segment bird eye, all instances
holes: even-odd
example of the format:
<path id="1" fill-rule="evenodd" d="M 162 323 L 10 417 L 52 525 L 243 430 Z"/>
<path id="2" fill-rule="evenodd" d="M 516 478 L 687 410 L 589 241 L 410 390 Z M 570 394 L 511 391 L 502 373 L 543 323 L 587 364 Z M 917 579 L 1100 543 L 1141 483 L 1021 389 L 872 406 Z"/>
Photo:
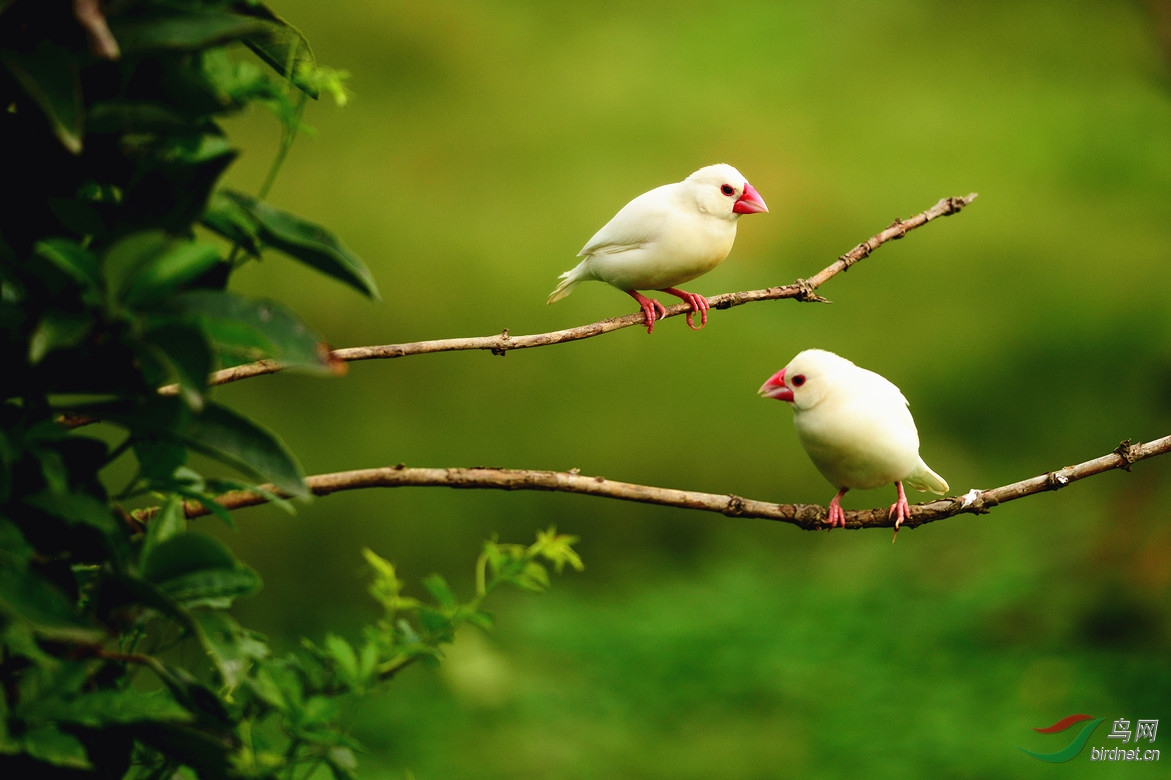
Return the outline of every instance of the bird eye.
<path id="1" fill-rule="evenodd" d="M 792 382 L 793 386 L 798 387 L 802 386 L 806 382 L 806 377 L 803 375 L 798 375 L 792 378 Z"/>
<path id="2" fill-rule="evenodd" d="M 735 189 L 731 185 L 727 184 L 723 184 L 720 189 L 722 193 L 726 196 L 731 196 L 735 193 Z"/>

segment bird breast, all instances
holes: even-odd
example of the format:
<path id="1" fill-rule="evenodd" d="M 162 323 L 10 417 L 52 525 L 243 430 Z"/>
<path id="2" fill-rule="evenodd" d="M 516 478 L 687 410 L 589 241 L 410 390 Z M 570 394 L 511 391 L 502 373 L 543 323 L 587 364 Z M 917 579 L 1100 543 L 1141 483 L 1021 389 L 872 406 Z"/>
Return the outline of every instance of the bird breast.
<path id="1" fill-rule="evenodd" d="M 904 480 L 914 471 L 919 461 L 917 432 L 911 415 L 900 396 L 896 399 L 855 398 L 842 401 L 831 399 L 811 409 L 795 412 L 794 421 L 799 439 L 814 464 L 827 480 L 839 488 L 868 489 Z"/>

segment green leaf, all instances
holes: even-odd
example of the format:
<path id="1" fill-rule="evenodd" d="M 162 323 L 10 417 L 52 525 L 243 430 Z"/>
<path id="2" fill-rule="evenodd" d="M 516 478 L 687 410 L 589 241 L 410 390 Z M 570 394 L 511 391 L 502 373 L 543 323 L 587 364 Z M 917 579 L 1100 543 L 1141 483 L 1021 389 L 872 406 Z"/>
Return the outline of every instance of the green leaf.
<path id="1" fill-rule="evenodd" d="M 111 609 L 128 607 L 136 611 L 146 608 L 151 609 L 183 626 L 190 631 L 195 632 L 194 621 L 190 612 L 178 603 L 155 584 L 141 577 L 120 573 L 116 573 L 104 579 L 102 594 L 103 601 Z"/>
<path id="2" fill-rule="evenodd" d="M 155 549 L 162 543 L 185 532 L 187 524 L 183 509 L 183 499 L 172 495 L 146 525 L 146 532 L 139 558 L 144 562 L 149 559 Z"/>
<path id="3" fill-rule="evenodd" d="M 111 309 L 122 299 L 133 280 L 140 270 L 160 258 L 167 250 L 172 238 L 160 229 L 133 233 L 122 238 L 116 242 L 104 253 L 101 263 L 101 271 L 105 284 L 107 300 Z"/>
<path id="4" fill-rule="evenodd" d="M 329 656 L 333 660 L 342 679 L 350 687 L 356 689 L 363 687 L 363 681 L 360 674 L 357 654 L 351 644 L 340 636 L 330 633 L 325 637 L 325 649 Z"/>
<path id="5" fill-rule="evenodd" d="M 187 607 L 203 605 L 221 606 L 231 602 L 235 598 L 255 592 L 260 586 L 260 579 L 256 572 L 236 559 L 227 547 L 214 538 L 194 533 L 186 533 L 173 537 L 156 546 L 143 564 L 143 576 L 166 594 Z"/>
<path id="6" fill-rule="evenodd" d="M 259 224 L 252 216 L 221 190 L 212 194 L 200 219 L 201 224 L 231 241 L 253 257 L 259 257 L 262 248 L 259 242 Z"/>
<path id="7" fill-rule="evenodd" d="M 253 421 L 219 404 L 208 402 L 201 413 L 194 415 L 176 397 L 154 396 L 146 403 L 115 401 L 79 405 L 74 409 L 77 413 L 125 426 L 137 437 L 179 441 L 191 448 L 236 468 L 259 479 L 269 481 L 292 497 L 307 497 L 309 493 L 299 463 L 279 438 Z"/>
<path id="8" fill-rule="evenodd" d="M 156 160 L 157 175 L 141 178 L 129 183 L 124 192 L 124 210 L 132 212 L 135 223 L 142 227 L 162 227 L 173 235 L 186 235 L 205 210 L 212 191 L 217 182 L 239 153 L 230 148 L 224 138 L 213 131 L 165 135 L 157 142 L 152 141 L 133 154 Z"/>
<path id="9" fill-rule="evenodd" d="M 357 760 L 352 749 L 344 746 L 335 746 L 329 750 L 326 760 L 331 771 L 337 780 L 350 780 L 357 777 Z"/>
<path id="10" fill-rule="evenodd" d="M 23 566 L 35 553 L 33 546 L 29 544 L 18 526 L 6 517 L 0 514 L 0 566 Z"/>
<path id="11" fill-rule="evenodd" d="M 456 627 L 451 618 L 446 613 L 423 604 L 417 609 L 417 614 L 424 628 L 431 634 L 438 638 L 434 641 L 450 641 Z"/>
<path id="12" fill-rule="evenodd" d="M 374 681 L 380 654 L 377 642 L 367 640 L 362 646 L 359 657 L 358 671 L 359 679 L 366 681 Z"/>
<path id="13" fill-rule="evenodd" d="M 269 648 L 261 636 L 244 629 L 227 613 L 219 610 L 198 610 L 193 616 L 199 628 L 199 638 L 208 654 L 212 659 L 225 685 L 229 688 L 234 688 L 247 678 L 254 662 L 269 656 Z"/>
<path id="14" fill-rule="evenodd" d="M 174 489 L 177 478 L 176 473 L 187 462 L 187 448 L 175 440 L 151 438 L 134 438 L 132 446 L 139 465 L 139 477 L 145 489 L 165 490 Z"/>
<path id="15" fill-rule="evenodd" d="M 524 589 L 534 592 L 542 592 L 548 588 L 550 583 L 547 571 L 543 565 L 534 562 L 530 562 L 525 566 L 522 574 L 516 578 L 515 584 Z"/>
<path id="16" fill-rule="evenodd" d="M 49 238 L 36 244 L 34 249 L 37 255 L 49 261 L 79 284 L 93 296 L 92 301 L 101 300 L 97 295 L 100 291 L 100 266 L 97 256 L 74 241 L 63 238 Z"/>
<path id="17" fill-rule="evenodd" d="M 134 133 L 171 133 L 191 130 L 191 120 L 173 108 L 156 102 L 113 99 L 94 103 L 91 107 L 87 119 L 89 131 L 94 134 Z"/>
<path id="18" fill-rule="evenodd" d="M 98 643 L 104 637 L 103 632 L 82 620 L 77 614 L 73 601 L 57 587 L 34 571 L 13 569 L 7 566 L 0 566 L 0 614 L 17 617 L 27 622 L 37 634 L 61 641 L 80 643 Z"/>
<path id="19" fill-rule="evenodd" d="M 340 715 L 340 702 L 333 697 L 319 696 L 310 696 L 305 700 L 304 705 L 294 720 L 294 724 L 301 729 L 311 729 L 337 720 Z M 335 734 L 328 732 L 323 735 L 310 732 L 303 732 L 298 736 L 311 741 L 325 741 L 330 744 L 338 739 Z"/>
<path id="20" fill-rule="evenodd" d="M 564 565 L 568 564 L 577 571 L 584 570 L 584 564 L 572 545 L 579 541 L 579 537 L 570 535 L 557 535 L 555 527 L 551 527 L 547 530 L 538 532 L 536 542 L 528 548 L 530 553 L 541 556 L 554 564 L 556 572 L 560 573 L 563 569 Z"/>
<path id="21" fill-rule="evenodd" d="M 26 732 L 21 741 L 29 755 L 39 760 L 58 766 L 80 769 L 87 769 L 91 768 L 85 748 L 77 738 L 70 734 L 60 731 L 55 725 L 33 727 Z"/>
<path id="22" fill-rule="evenodd" d="M 22 713 L 30 718 L 95 727 L 151 721 L 185 722 L 192 720 L 192 714 L 184 708 L 169 694 L 161 690 L 147 691 L 132 689 L 117 690 L 98 690 L 67 699 L 57 698 L 42 698 Z"/>
<path id="23" fill-rule="evenodd" d="M 194 52 L 263 32 L 266 25 L 261 21 L 247 16 L 211 10 L 201 11 L 180 11 L 165 8 L 157 10 L 144 10 L 139 13 L 114 16 L 109 19 L 111 30 L 124 53 L 165 50 Z"/>
<path id="24" fill-rule="evenodd" d="M 276 435 L 249 419 L 221 405 L 209 403 L 182 435 L 191 447 L 253 475 L 270 482 L 293 497 L 308 497 L 310 492 L 304 481 L 303 472 L 296 458 Z"/>
<path id="25" fill-rule="evenodd" d="M 393 564 L 375 553 L 368 548 L 364 548 L 362 552 L 367 562 L 374 571 L 374 580 L 369 589 L 369 593 L 381 604 L 388 614 L 392 614 L 401 610 L 410 610 L 419 606 L 418 600 L 401 596 L 402 584 L 397 577 Z"/>
<path id="26" fill-rule="evenodd" d="M 197 320 L 216 349 L 236 362 L 249 362 L 266 358 L 275 360 L 283 365 L 321 373 L 337 374 L 344 370 L 343 364 L 333 360 L 327 343 L 299 317 L 283 306 L 271 301 L 252 299 L 226 292 L 205 290 L 186 293 L 176 297 L 172 304 L 172 312 Z"/>
<path id="27" fill-rule="evenodd" d="M 189 407 L 196 411 L 202 410 L 213 362 L 211 349 L 202 329 L 193 324 L 172 319 L 160 325 L 151 327 L 146 331 L 141 349 L 149 352 L 153 360 L 164 374 L 157 378 L 149 378 L 151 386 L 160 386 L 172 380 L 178 385 L 180 396 Z"/>
<path id="28" fill-rule="evenodd" d="M 171 537 L 158 545 L 143 563 L 143 577 L 159 586 L 167 582 L 194 572 L 211 569 L 233 569 L 243 566 L 224 544 L 211 537 L 196 533 L 183 533 Z"/>
<path id="29" fill-rule="evenodd" d="M 188 501 L 194 501 L 199 503 L 215 516 L 221 520 L 232 530 L 236 529 L 233 519 L 229 510 L 215 500 L 219 493 L 210 494 L 206 492 L 187 488 L 181 485 L 172 486 L 172 490 Z M 242 489 L 257 490 L 263 494 L 256 486 L 248 486 Z"/>
<path id="30" fill-rule="evenodd" d="M 242 193 L 221 189 L 220 194 L 232 201 L 257 221 L 257 236 L 263 243 L 279 250 L 287 255 L 343 282 L 374 299 L 380 298 L 375 282 L 366 265 L 342 243 L 340 239 L 323 227 L 288 213 Z"/>
<path id="31" fill-rule="evenodd" d="M 467 614 L 466 618 L 468 622 L 484 630 L 490 630 L 494 628 L 495 624 L 495 619 L 492 613 L 482 609 L 478 609 Z"/>
<path id="32" fill-rule="evenodd" d="M 24 51 L 8 46 L 0 50 L 0 61 L 12 74 L 20 86 L 44 115 L 58 140 L 73 154 L 81 154 L 84 129 L 84 113 L 78 60 L 71 50 L 63 46 L 41 41 L 34 50 Z"/>
<path id="33" fill-rule="evenodd" d="M 58 349 L 74 347 L 86 338 L 93 325 L 93 319 L 88 313 L 72 313 L 57 309 L 49 309 L 38 324 L 30 339 L 28 357 L 30 364 L 36 365 L 48 354 Z"/>
<path id="34" fill-rule="evenodd" d="M 173 242 L 168 248 L 137 268 L 135 273 L 127 280 L 122 295 L 123 303 L 132 306 L 140 306 L 146 303 L 157 302 L 180 287 L 200 277 L 221 262 L 219 247 L 214 244 L 196 241 Z"/>
<path id="35" fill-rule="evenodd" d="M 253 13 L 263 18 L 268 22 L 262 31 L 246 36 L 243 41 L 258 57 L 283 76 L 290 79 L 294 84 L 315 99 L 320 95 L 312 83 L 297 77 L 299 72 L 316 67 L 316 61 L 307 40 L 300 31 L 262 5 L 258 5 Z"/>
<path id="36" fill-rule="evenodd" d="M 45 491 L 26 498 L 24 503 L 50 514 L 62 518 L 71 524 L 81 524 L 91 526 L 107 536 L 121 535 L 123 528 L 116 520 L 109 506 L 89 495 L 81 493 L 57 493 L 50 491 Z"/>
<path id="37" fill-rule="evenodd" d="M 265 702 L 281 712 L 288 713 L 298 710 L 303 706 L 304 691 L 300 676 L 282 661 L 261 663 L 254 676 L 247 681 L 252 690 Z"/>
<path id="38" fill-rule="evenodd" d="M 46 198 L 46 204 L 64 231 L 75 236 L 104 241 L 108 232 L 100 209 L 95 207 L 94 199 L 87 191 L 83 192 L 80 187 L 75 198 L 53 197 Z"/>
<path id="39" fill-rule="evenodd" d="M 151 667 L 167 687 L 181 706 L 197 714 L 205 716 L 221 724 L 227 724 L 232 720 L 220 697 L 202 683 L 183 667 L 157 663 Z M 222 777 L 222 774 L 215 774 L 214 777 Z"/>
<path id="40" fill-rule="evenodd" d="M 433 574 L 423 579 L 423 585 L 431 594 L 436 600 L 440 607 L 447 611 L 455 610 L 458 606 L 458 600 L 444 578 L 437 574 Z"/>

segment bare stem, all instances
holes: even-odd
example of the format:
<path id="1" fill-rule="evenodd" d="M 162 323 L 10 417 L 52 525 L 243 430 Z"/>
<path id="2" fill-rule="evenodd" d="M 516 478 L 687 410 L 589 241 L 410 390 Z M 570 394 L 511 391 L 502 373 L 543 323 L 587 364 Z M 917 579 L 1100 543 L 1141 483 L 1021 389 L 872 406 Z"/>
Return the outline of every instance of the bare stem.
<path id="1" fill-rule="evenodd" d="M 326 495 L 338 491 L 380 487 L 435 486 L 474 489 L 529 490 L 574 493 L 718 513 L 732 517 L 758 518 L 789 523 L 809 531 L 823 528 L 828 513 L 824 506 L 804 504 L 778 504 L 727 494 L 715 494 L 621 482 L 578 473 L 496 468 L 409 468 L 401 465 L 310 476 L 306 481 L 314 495 Z M 1082 479 L 1115 469 L 1130 470 L 1132 464 L 1171 451 L 1171 435 L 1145 444 L 1132 444 L 1128 439 L 1107 455 L 989 490 L 973 490 L 961 497 L 948 497 L 914 505 L 902 527 L 914 527 L 955 515 L 987 513 L 998 504 L 1063 487 Z M 887 507 L 846 511 L 846 527 L 855 529 L 893 526 Z M 247 491 L 234 491 L 218 497 L 218 503 L 231 510 L 268 503 L 270 497 Z M 198 502 L 185 503 L 186 516 L 193 519 L 210 513 Z M 135 514 L 139 520 L 147 520 L 158 509 L 146 509 Z M 262 489 L 280 495 L 280 491 L 269 485 Z"/>

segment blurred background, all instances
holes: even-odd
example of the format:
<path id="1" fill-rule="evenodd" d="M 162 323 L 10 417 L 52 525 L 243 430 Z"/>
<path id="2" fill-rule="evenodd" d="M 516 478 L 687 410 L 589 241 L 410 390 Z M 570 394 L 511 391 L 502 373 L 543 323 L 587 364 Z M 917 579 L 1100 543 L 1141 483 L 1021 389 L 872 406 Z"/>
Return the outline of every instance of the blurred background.
<path id="1" fill-rule="evenodd" d="M 743 218 L 730 259 L 688 288 L 708 295 L 789 283 L 817 272 L 860 241 L 948 195 L 981 194 L 970 208 L 891 244 L 821 289 L 833 305 L 766 302 L 715 313 L 698 334 L 678 319 L 568 344 L 507 354 L 451 353 L 355 364 L 341 380 L 281 374 L 224 387 L 217 396 L 281 433 L 311 474 L 392 464 L 570 469 L 632 482 L 824 506 L 834 493 L 800 450 L 787 405 L 757 398 L 758 385 L 804 347 L 826 347 L 890 378 L 911 400 L 926 460 L 959 493 L 1011 482 L 1108 453 L 1124 438 L 1147 441 L 1171 433 L 1171 82 L 1167 4 L 1110 1 L 725 3 L 363 2 L 272 1 L 271 6 L 306 34 L 322 64 L 351 71 L 349 106 L 311 105 L 305 119 L 318 133 L 296 141 L 269 200 L 334 230 L 372 267 L 385 299 L 377 304 L 275 255 L 237 275 L 245 291 L 286 301 L 339 347 L 559 329 L 635 311 L 628 296 L 596 282 L 551 307 L 544 300 L 587 239 L 633 196 L 715 162 L 733 163 L 765 197 L 771 213 Z M 331 631 L 352 637 L 377 615 L 360 552 L 365 545 L 394 562 L 416 596 L 420 578 L 437 571 L 466 595 L 483 539 L 526 542 L 547 525 L 579 536 L 587 570 L 559 577 L 548 595 L 500 594 L 495 632 L 463 631 L 441 669 L 412 668 L 351 716 L 366 778 L 641 778 L 1165 776 L 1167 763 L 1103 767 L 1089 759 L 1115 719 L 1171 719 L 1171 459 L 1160 458 L 995 509 L 902 532 L 804 532 L 785 525 L 569 495 L 411 488 L 333 494 L 286 514 L 272 507 L 240 511 L 235 533 L 205 521 L 263 575 L 266 589 L 237 608 L 239 619 L 286 647 Z M 279 126 L 259 112 L 227 127 L 243 155 L 228 177 L 231 186 L 255 193 L 274 155 Z M 1017 750 L 1059 751 L 1076 732 L 1034 733 L 1073 712 L 1107 718 L 1081 756 L 1055 770 Z M 850 493 L 847 509 L 889 505 L 894 489 Z"/>

